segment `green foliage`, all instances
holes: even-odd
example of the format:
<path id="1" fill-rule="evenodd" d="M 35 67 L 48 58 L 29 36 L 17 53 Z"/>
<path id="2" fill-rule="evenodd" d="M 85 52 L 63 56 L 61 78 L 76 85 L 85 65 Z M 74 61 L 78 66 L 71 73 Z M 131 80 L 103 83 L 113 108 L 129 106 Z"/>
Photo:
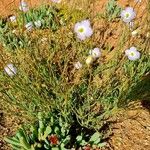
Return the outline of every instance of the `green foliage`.
<path id="1" fill-rule="evenodd" d="M 108 18 L 108 21 L 112 21 L 120 16 L 120 14 L 122 9 L 119 5 L 118 7 L 117 0 L 109 0 L 106 6 L 106 12 L 105 17 Z"/>
<path id="2" fill-rule="evenodd" d="M 3 45 L 3 46 L 9 50 L 14 50 L 22 48 L 27 48 L 31 46 L 32 46 L 30 41 L 29 34 L 28 32 L 25 32 L 25 25 L 30 22 L 34 23 L 33 24 L 33 26 L 36 30 L 36 27 L 34 22 L 37 21 L 41 21 L 41 26 L 38 28 L 37 29 L 42 29 L 40 30 L 47 29 L 48 29 L 54 32 L 58 30 L 61 26 L 65 26 L 68 22 L 69 20 L 74 22 L 76 21 L 76 17 L 80 18 L 81 17 L 82 18 L 83 13 L 80 12 L 82 11 L 75 11 L 70 14 L 70 15 L 71 16 L 65 15 L 69 13 L 67 9 L 65 7 L 61 9 L 59 8 L 53 7 L 55 6 L 44 5 L 39 8 L 35 9 L 31 9 L 26 13 L 24 13 L 20 12 L 17 17 L 17 22 L 10 22 L 10 20 L 8 19 L 1 19 L 0 22 L 0 38 Z"/>
<path id="3" fill-rule="evenodd" d="M 104 141 L 103 143 L 101 142 L 102 138 L 102 135 L 98 132 L 96 132 L 92 135 L 91 135 L 88 141 L 84 139 L 88 138 L 87 137 L 87 135 L 80 135 L 76 137 L 77 143 L 79 146 L 79 147 L 83 147 L 85 150 L 87 146 L 88 147 L 91 149 L 92 148 L 93 149 L 100 148 L 106 145 L 106 144 Z"/>
<path id="4" fill-rule="evenodd" d="M 33 125 L 30 125 L 30 131 L 28 132 L 23 128 L 19 129 L 15 136 L 11 138 L 5 138 L 5 142 L 6 141 L 11 144 L 11 145 L 14 149 L 15 150 L 21 150 L 19 149 L 26 150 L 44 150 L 48 149 L 48 150 L 52 149 L 65 150 L 65 146 L 69 143 L 70 139 L 69 132 L 69 126 L 66 122 L 65 123 L 61 117 L 58 120 L 58 122 L 56 121 L 57 119 L 52 116 L 47 120 L 44 119 L 41 113 L 39 113 L 38 116 L 38 126 L 37 124 Z"/>
<path id="5" fill-rule="evenodd" d="M 23 127 L 19 129 L 15 136 L 11 138 L 5 138 L 5 141 L 9 143 L 12 147 L 15 150 L 21 150 L 19 149 L 26 150 L 65 150 L 73 148 L 79 149 L 77 148 L 83 148 L 88 145 L 89 146 L 95 148 L 101 147 L 105 145 L 105 143 L 101 143 L 102 137 L 102 136 L 99 132 L 95 132 L 93 135 L 89 135 L 87 131 L 86 135 L 84 131 L 84 136 L 82 135 L 75 137 L 74 136 L 75 130 L 79 130 L 75 128 L 74 127 L 74 132 L 71 132 L 71 127 L 72 123 L 70 121 L 70 124 L 65 121 L 62 117 L 55 117 L 49 114 L 47 118 L 43 117 L 43 113 L 38 113 L 38 126 L 36 122 L 34 125 L 29 125 L 30 129 L 30 131 L 24 128 Z M 74 139 L 76 140 L 71 140 Z"/>

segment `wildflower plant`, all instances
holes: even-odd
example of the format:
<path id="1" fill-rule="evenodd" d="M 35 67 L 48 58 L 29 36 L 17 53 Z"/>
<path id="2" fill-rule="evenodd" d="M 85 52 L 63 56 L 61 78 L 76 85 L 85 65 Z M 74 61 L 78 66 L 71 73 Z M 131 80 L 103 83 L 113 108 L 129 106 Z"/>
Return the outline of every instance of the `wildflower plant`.
<path id="1" fill-rule="evenodd" d="M 120 20 L 115 28 L 111 29 L 109 33 L 106 30 L 107 27 L 111 27 L 111 23 L 107 19 L 103 19 L 105 27 L 96 28 L 94 23 L 95 21 L 89 9 L 86 10 L 68 6 L 58 5 L 53 5 L 43 6 L 39 8 L 31 9 L 25 13 L 21 12 L 16 16 L 18 25 L 14 25 L 3 19 L 0 20 L 0 37 L 3 48 L 2 50 L 1 59 L 3 62 L 0 73 L 0 91 L 3 95 L 1 100 L 3 104 L 7 103 L 23 111 L 22 116 L 27 116 L 28 121 L 36 118 L 38 112 L 47 112 L 51 111 L 55 114 L 59 113 L 64 118 L 68 118 L 74 120 L 73 116 L 82 127 L 99 131 L 106 124 L 106 120 L 114 113 L 116 112 L 117 108 L 130 101 L 130 96 L 133 90 L 142 79 L 142 77 L 148 73 L 150 69 L 149 48 L 149 40 L 141 38 L 137 40 L 134 44 L 138 49 L 132 47 L 125 52 L 127 45 L 133 45 L 134 40 L 130 40 L 131 32 L 126 29 L 126 25 L 123 25 L 120 29 L 115 42 L 115 47 L 111 46 L 112 39 L 116 39 L 112 35 L 116 30 L 119 23 L 121 23 L 121 18 Z M 11 61 L 14 66 L 17 66 L 17 72 L 13 77 L 13 79 L 7 75 L 4 69 Z M 129 9 L 122 13 L 122 17 L 127 22 L 136 19 L 134 10 Z M 30 22 L 34 23 L 33 24 L 31 32 L 29 32 L 25 29 L 25 25 Z M 53 143 L 57 143 L 57 138 L 54 132 L 50 138 Z M 118 14 L 114 16 L 117 17 L 121 13 L 119 8 Z M 113 15 L 117 9 L 113 7 Z M 128 61 L 126 57 L 135 61 Z M 14 34 L 13 30 L 17 30 Z M 7 108 L 8 110 L 13 108 Z"/>
<path id="2" fill-rule="evenodd" d="M 107 4 L 106 3 L 106 8 L 105 17 L 108 18 L 108 21 L 111 21 L 119 17 L 120 13 L 122 9 L 119 5 L 118 5 L 116 0 L 109 0 Z"/>
<path id="3" fill-rule="evenodd" d="M 33 10 L 34 9 L 32 9 L 27 12 L 22 17 L 22 12 L 19 17 L 18 15 L 17 22 L 18 24 L 14 25 L 16 26 L 9 24 L 10 23 L 3 19 L 1 19 L 0 24 L 0 33 L 1 41 L 4 47 L 9 48 L 7 49 L 12 50 L 26 47 L 26 44 L 24 43 L 28 43 L 29 39 L 27 34 L 22 32 L 22 28 L 23 30 L 24 28 L 28 31 L 35 30 L 34 26 L 37 28 L 48 29 L 52 30 L 56 30 L 63 22 L 57 22 L 57 20 L 59 17 L 58 13 L 56 9 L 57 8 L 46 6 L 41 6 L 41 8 Z M 18 31 L 16 32 L 18 33 L 13 33 L 14 30 Z M 63 14 L 61 16 L 63 19 Z M 39 19 L 40 17 L 40 21 Z M 13 18 L 14 20 L 14 17 Z"/>

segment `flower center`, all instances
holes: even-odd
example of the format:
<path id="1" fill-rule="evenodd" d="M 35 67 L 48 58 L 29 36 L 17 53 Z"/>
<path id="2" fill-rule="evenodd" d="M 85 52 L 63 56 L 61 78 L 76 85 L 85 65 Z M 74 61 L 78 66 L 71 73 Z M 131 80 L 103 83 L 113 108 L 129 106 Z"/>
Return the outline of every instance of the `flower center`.
<path id="1" fill-rule="evenodd" d="M 130 54 L 130 56 L 134 56 L 135 55 L 132 51 Z"/>
<path id="2" fill-rule="evenodd" d="M 127 18 L 131 17 L 130 16 L 130 13 L 126 13 L 125 16 Z"/>
<path id="3" fill-rule="evenodd" d="M 80 28 L 77 30 L 81 33 L 83 33 L 84 32 L 84 28 Z"/>

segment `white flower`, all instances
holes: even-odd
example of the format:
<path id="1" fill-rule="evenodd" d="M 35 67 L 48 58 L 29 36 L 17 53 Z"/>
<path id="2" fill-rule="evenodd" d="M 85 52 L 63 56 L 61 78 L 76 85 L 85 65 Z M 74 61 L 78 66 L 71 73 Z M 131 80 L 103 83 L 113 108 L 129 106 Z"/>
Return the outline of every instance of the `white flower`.
<path id="1" fill-rule="evenodd" d="M 128 7 L 124 10 L 122 10 L 121 14 L 121 18 L 122 18 L 124 22 L 128 23 L 132 21 L 136 16 L 136 14 L 133 8 L 132 7 Z"/>
<path id="2" fill-rule="evenodd" d="M 77 36 L 80 40 L 84 40 L 89 37 L 93 34 L 93 31 L 91 27 L 90 22 L 89 20 L 84 20 L 75 24 L 74 31 L 77 35 Z"/>
<path id="3" fill-rule="evenodd" d="M 129 60 L 136 60 L 140 58 L 140 54 L 141 55 L 139 51 L 136 51 L 138 50 L 134 47 L 130 47 L 132 48 L 126 50 L 125 53 Z"/>
<path id="4" fill-rule="evenodd" d="M 33 23 L 31 22 L 30 22 L 26 24 L 25 27 L 28 31 L 31 31 L 33 27 Z"/>
<path id="5" fill-rule="evenodd" d="M 40 20 L 38 20 L 34 22 L 35 26 L 38 28 L 40 28 L 42 24 Z"/>
<path id="6" fill-rule="evenodd" d="M 78 69 L 82 68 L 82 65 L 79 61 L 75 63 L 74 66 L 77 70 Z"/>
<path id="7" fill-rule="evenodd" d="M 95 48 L 92 50 L 90 50 L 89 54 L 95 59 L 100 57 L 101 55 L 100 49 L 99 48 Z"/>
<path id="8" fill-rule="evenodd" d="M 135 0 L 135 2 L 140 3 L 143 1 L 141 0 Z"/>
<path id="9" fill-rule="evenodd" d="M 20 4 L 19 9 L 24 12 L 27 12 L 29 10 L 29 6 L 28 5 L 25 1 L 21 1 Z"/>
<path id="10" fill-rule="evenodd" d="M 59 3 L 62 1 L 60 0 L 51 0 L 52 2 Z"/>
<path id="11" fill-rule="evenodd" d="M 11 77 L 13 77 L 17 72 L 16 66 L 15 68 L 13 64 L 6 64 L 8 65 L 4 67 L 5 72 Z"/>
<path id="12" fill-rule="evenodd" d="M 92 64 L 94 60 L 92 56 L 91 55 L 87 57 L 86 62 L 87 65 L 91 65 Z"/>
<path id="13" fill-rule="evenodd" d="M 11 22 L 16 22 L 16 16 L 10 16 L 10 18 L 9 18 Z"/>

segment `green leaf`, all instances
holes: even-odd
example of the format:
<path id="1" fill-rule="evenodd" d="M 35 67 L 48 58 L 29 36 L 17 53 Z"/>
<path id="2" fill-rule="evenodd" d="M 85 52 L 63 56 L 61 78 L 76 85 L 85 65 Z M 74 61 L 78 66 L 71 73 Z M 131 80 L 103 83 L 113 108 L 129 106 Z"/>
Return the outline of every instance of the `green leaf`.
<path id="1" fill-rule="evenodd" d="M 59 119 L 59 124 L 62 128 L 63 124 L 63 121 L 61 117 Z"/>
<path id="2" fill-rule="evenodd" d="M 89 141 L 91 142 L 95 142 L 97 140 L 101 137 L 101 134 L 99 132 L 95 132 L 91 137 Z"/>
<path id="3" fill-rule="evenodd" d="M 31 137 L 33 141 L 37 139 L 38 137 L 38 131 L 37 127 L 33 126 L 31 126 L 30 129 L 31 133 L 32 131 Z"/>
<path id="4" fill-rule="evenodd" d="M 50 150 L 59 150 L 59 148 L 58 147 L 54 147 Z"/>
<path id="5" fill-rule="evenodd" d="M 44 143 L 44 148 L 48 150 L 50 149 L 49 145 L 45 144 Z"/>
<path id="6" fill-rule="evenodd" d="M 51 127 L 49 126 L 47 126 L 45 132 L 44 130 L 44 134 L 43 139 L 47 139 L 46 138 L 52 131 Z"/>
<path id="7" fill-rule="evenodd" d="M 100 147 L 100 148 L 105 146 L 107 143 L 105 142 L 101 143 L 100 144 L 99 142 L 98 147 Z"/>
<path id="8" fill-rule="evenodd" d="M 61 133 L 64 137 L 65 135 L 65 131 L 66 133 L 65 128 L 62 127 L 61 129 Z"/>
<path id="9" fill-rule="evenodd" d="M 64 143 L 60 143 L 62 144 L 60 145 L 61 149 L 65 147 L 65 144 Z"/>
<path id="10" fill-rule="evenodd" d="M 14 149 L 12 150 L 20 150 L 22 148 L 14 145 L 12 145 L 10 146 Z"/>
<path id="11" fill-rule="evenodd" d="M 51 125 L 55 124 L 54 123 L 54 118 L 52 116 L 50 120 Z"/>
<path id="12" fill-rule="evenodd" d="M 20 140 L 16 140 L 11 138 L 6 138 L 5 136 L 4 140 L 10 144 L 13 145 L 17 146 L 21 146 L 20 142 L 18 141 Z"/>
<path id="13" fill-rule="evenodd" d="M 82 146 L 84 146 L 88 143 L 84 140 L 82 140 L 80 144 Z"/>
<path id="14" fill-rule="evenodd" d="M 62 141 L 65 145 L 69 143 L 71 138 L 70 139 L 70 135 L 69 135 Z"/>
<path id="15" fill-rule="evenodd" d="M 95 140 L 93 144 L 98 145 L 96 144 L 100 143 L 101 139 L 99 137 L 96 141 Z"/>
<path id="16" fill-rule="evenodd" d="M 30 144 L 28 143 L 27 142 L 24 137 L 21 137 L 20 140 L 20 142 L 22 145 L 26 150 L 30 150 L 31 148 Z"/>
<path id="17" fill-rule="evenodd" d="M 82 141 L 82 138 L 84 138 L 80 135 L 81 136 L 77 136 L 76 139 L 78 142 Z"/>
<path id="18" fill-rule="evenodd" d="M 54 130 L 55 133 L 59 135 L 60 132 L 58 127 L 55 127 Z"/>

